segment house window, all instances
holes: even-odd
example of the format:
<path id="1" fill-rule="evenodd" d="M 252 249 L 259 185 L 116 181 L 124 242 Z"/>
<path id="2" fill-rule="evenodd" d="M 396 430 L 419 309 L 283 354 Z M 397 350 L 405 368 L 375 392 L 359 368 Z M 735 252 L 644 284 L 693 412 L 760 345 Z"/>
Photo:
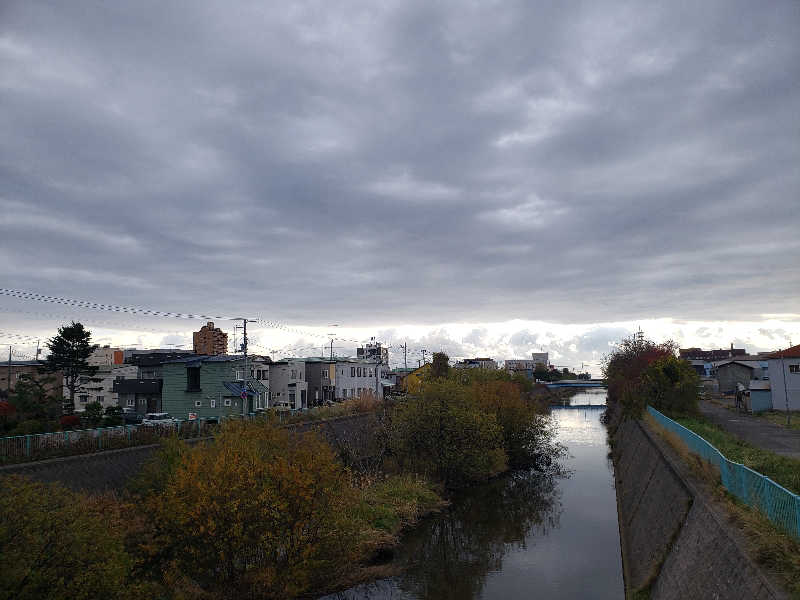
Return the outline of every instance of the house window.
<path id="1" fill-rule="evenodd" d="M 131 407 L 135 406 L 135 400 L 132 398 L 128 398 L 127 401 L 126 405 L 129 407 Z"/>
<path id="2" fill-rule="evenodd" d="M 355 377 L 356 375 L 356 369 L 355 367 L 351 367 L 351 377 Z"/>
<path id="3" fill-rule="evenodd" d="M 244 379 L 243 374 L 244 374 L 243 370 L 235 370 L 235 379 L 239 381 L 243 380 Z"/>
<path id="4" fill-rule="evenodd" d="M 202 405 L 202 401 L 198 400 L 196 400 L 195 403 L 195 407 L 201 407 Z"/>
<path id="5" fill-rule="evenodd" d="M 200 367 L 187 367 L 187 391 L 200 391 Z"/>
<path id="6" fill-rule="evenodd" d="M 84 403 L 84 404 L 88 402 L 88 395 L 80 395 L 79 398 L 80 403 Z"/>
<path id="7" fill-rule="evenodd" d="M 210 402 L 210 407 L 212 408 L 216 408 L 216 399 L 211 399 Z"/>
<path id="8" fill-rule="evenodd" d="M 800 373 L 800 365 L 789 365 L 789 372 L 797 374 Z"/>
<path id="9" fill-rule="evenodd" d="M 362 370 L 359 366 L 359 368 L 357 368 L 357 377 L 361 377 L 362 373 Z"/>
<path id="10" fill-rule="evenodd" d="M 374 370 L 370 368 L 369 371 L 369 377 L 373 377 L 374 375 Z"/>
<path id="11" fill-rule="evenodd" d="M 229 407 L 231 406 L 231 400 L 230 398 L 226 398 L 224 401 L 224 406 Z"/>
<path id="12" fill-rule="evenodd" d="M 96 401 L 102 404 L 104 401 L 104 396 L 96 396 Z"/>

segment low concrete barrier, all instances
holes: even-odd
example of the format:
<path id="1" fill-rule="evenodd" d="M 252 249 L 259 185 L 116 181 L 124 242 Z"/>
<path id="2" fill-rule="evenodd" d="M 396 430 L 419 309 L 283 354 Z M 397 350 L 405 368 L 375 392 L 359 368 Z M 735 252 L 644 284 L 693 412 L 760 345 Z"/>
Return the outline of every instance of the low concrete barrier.
<path id="1" fill-rule="evenodd" d="M 99 492 L 111 490 L 122 490 L 130 479 L 135 476 L 160 445 L 152 444 L 126 448 L 9 465 L 0 467 L 0 475 L 16 474 L 30 477 L 41 482 L 58 482 L 75 491 Z M 314 421 L 285 425 L 287 429 L 300 433 L 314 429 L 318 430 L 338 452 L 349 455 L 352 461 L 369 458 L 374 451 L 376 438 L 373 434 L 380 418 L 376 414 L 368 413 L 341 417 L 323 421 Z M 190 444 L 207 441 L 214 438 L 191 438 L 183 440 Z"/>
<path id="2" fill-rule="evenodd" d="M 690 477 L 687 468 L 665 443 L 636 421 L 629 421 L 620 425 L 615 436 L 613 452 L 624 572 L 628 594 L 649 587 L 651 600 L 680 600 L 703 598 L 762 600 L 786 597 L 764 574 L 745 552 L 743 542 L 739 535 L 712 506 Z"/>

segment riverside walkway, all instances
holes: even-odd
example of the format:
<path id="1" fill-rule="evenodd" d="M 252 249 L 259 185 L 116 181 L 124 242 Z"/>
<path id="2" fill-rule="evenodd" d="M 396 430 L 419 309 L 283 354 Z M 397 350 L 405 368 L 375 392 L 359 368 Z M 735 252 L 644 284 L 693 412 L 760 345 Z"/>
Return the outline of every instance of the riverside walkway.
<path id="1" fill-rule="evenodd" d="M 800 459 L 800 431 L 786 428 L 747 414 L 735 412 L 708 400 L 701 400 L 700 405 L 700 412 L 710 421 L 746 442 L 774 453 L 796 459 Z"/>

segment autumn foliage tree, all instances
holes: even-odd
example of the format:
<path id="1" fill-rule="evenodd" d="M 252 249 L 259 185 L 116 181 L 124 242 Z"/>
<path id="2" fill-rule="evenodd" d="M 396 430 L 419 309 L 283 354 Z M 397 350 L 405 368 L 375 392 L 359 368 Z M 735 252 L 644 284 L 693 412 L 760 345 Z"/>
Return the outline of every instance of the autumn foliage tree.
<path id="1" fill-rule="evenodd" d="M 292 597 L 320 584 L 321 580 L 333 580 L 348 563 L 347 557 L 357 550 L 359 530 L 348 517 L 356 500 L 348 475 L 328 445 L 314 433 L 292 435 L 267 423 L 229 422 L 213 442 L 185 453 L 162 493 L 151 497 L 150 506 L 156 517 L 159 539 L 170 546 L 164 557 L 173 570 L 203 589 L 223 597 Z"/>
<path id="2" fill-rule="evenodd" d="M 505 469 L 507 464 L 503 443 L 502 430 L 494 414 L 481 408 L 470 394 L 468 388 L 448 381 L 435 380 L 427 383 L 419 396 L 409 398 L 404 404 L 398 407 L 392 422 L 392 450 L 405 469 L 436 477 L 449 486 L 457 486 L 484 479 Z"/>
<path id="3" fill-rule="evenodd" d="M 132 562 L 124 547 L 123 532 L 101 512 L 85 502 L 84 497 L 56 484 L 37 483 L 25 478 L 11 475 L 0 478 L 0 548 L 2 552 L 0 563 L 0 598 L 13 598 L 17 600 L 37 600 L 47 598 L 71 598 L 78 599 L 135 597 L 134 590 L 125 586 Z"/>
<path id="4" fill-rule="evenodd" d="M 674 357 L 677 347 L 671 340 L 659 344 L 647 339 L 633 337 L 624 340 L 604 360 L 603 372 L 608 384 L 608 398 L 609 410 L 613 415 L 610 420 L 615 423 L 624 418 L 639 418 L 649 402 L 657 401 L 661 397 L 677 398 L 676 394 L 684 394 L 690 387 L 696 398 L 697 392 L 697 381 L 695 377 L 684 378 L 690 365 Z M 683 378 L 678 384 L 678 388 L 666 389 L 673 385 L 669 378 L 679 374 Z M 655 363 L 662 366 L 651 368 Z"/>

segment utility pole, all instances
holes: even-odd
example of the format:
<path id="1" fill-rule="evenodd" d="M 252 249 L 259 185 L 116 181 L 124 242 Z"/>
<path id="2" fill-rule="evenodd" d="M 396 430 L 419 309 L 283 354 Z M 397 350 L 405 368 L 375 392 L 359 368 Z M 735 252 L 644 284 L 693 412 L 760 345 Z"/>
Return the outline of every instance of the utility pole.
<path id="1" fill-rule="evenodd" d="M 331 338 L 330 347 L 330 360 L 333 361 L 333 350 L 334 338 Z"/>
<path id="2" fill-rule="evenodd" d="M 782 377 L 784 390 L 786 411 L 786 423 L 788 428 L 790 425 L 790 419 L 789 402 L 787 386 L 787 381 L 786 383 L 787 376 L 784 359 L 783 350 L 782 348 L 780 351 Z"/>
<path id="3" fill-rule="evenodd" d="M 427 350 L 426 349 L 422 349 L 422 356 L 423 354 L 422 363 L 425 364 L 426 364 L 426 360 L 425 356 L 427 352 Z"/>
<path id="4" fill-rule="evenodd" d="M 407 364 L 407 342 L 403 344 L 402 347 L 404 351 L 404 369 L 406 370 L 408 369 Z"/>
<path id="5" fill-rule="evenodd" d="M 247 322 L 255 323 L 255 320 L 249 320 L 246 318 L 238 318 L 234 320 L 242 320 L 243 338 L 241 349 L 242 348 L 244 362 L 243 371 L 243 378 L 242 393 L 240 397 L 242 404 L 241 413 L 244 417 L 247 408 L 249 395 L 249 374 L 247 348 L 248 343 L 247 332 Z"/>
<path id="6" fill-rule="evenodd" d="M 13 346 L 9 345 L 8 369 L 7 380 L 7 388 L 8 396 L 10 399 L 11 389 L 11 373 L 12 351 L 12 347 Z"/>

